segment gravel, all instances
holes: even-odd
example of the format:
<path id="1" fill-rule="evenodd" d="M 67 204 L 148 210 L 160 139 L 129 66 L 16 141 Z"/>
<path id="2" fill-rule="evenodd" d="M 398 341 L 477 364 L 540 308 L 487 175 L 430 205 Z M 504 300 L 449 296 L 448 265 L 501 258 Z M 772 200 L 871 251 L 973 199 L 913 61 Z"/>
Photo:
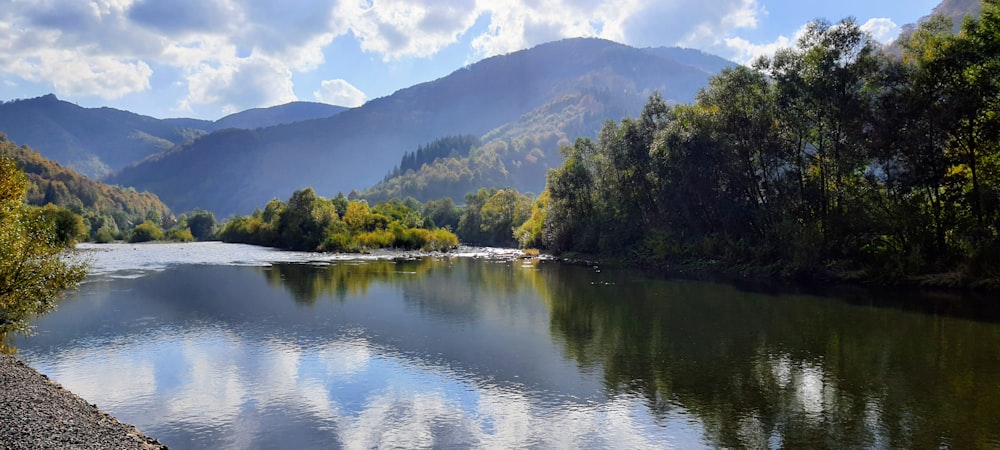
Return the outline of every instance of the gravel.
<path id="1" fill-rule="evenodd" d="M 50 380 L 14 357 L 0 354 L 0 449 L 167 449 L 164 445 L 138 431 L 135 427 L 123 423 Z"/>

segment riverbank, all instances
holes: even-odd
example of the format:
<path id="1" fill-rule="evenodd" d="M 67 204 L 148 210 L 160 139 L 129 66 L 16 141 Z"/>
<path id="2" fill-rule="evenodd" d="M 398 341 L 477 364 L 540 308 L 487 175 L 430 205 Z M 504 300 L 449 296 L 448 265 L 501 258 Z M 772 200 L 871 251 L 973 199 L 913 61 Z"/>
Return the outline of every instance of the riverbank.
<path id="1" fill-rule="evenodd" d="M 787 292 L 810 292 L 828 294 L 830 290 L 838 290 L 844 287 L 878 290 L 899 290 L 929 294 L 938 294 L 979 297 L 993 295 L 1000 292 L 1000 276 L 972 276 L 961 270 L 946 273 L 898 276 L 892 276 L 864 270 L 850 270 L 834 265 L 812 271 L 794 270 L 778 262 L 770 265 L 734 264 L 721 261 L 694 258 L 672 261 L 628 258 L 568 252 L 561 255 L 543 255 L 549 258 L 568 264 L 637 270 L 651 276 L 717 282 L 758 288 L 753 290 L 779 290 Z"/>
<path id="2" fill-rule="evenodd" d="M 123 423 L 50 380 L 13 356 L 0 354 L 0 449 L 164 449 L 168 448 L 156 440 L 143 434 L 133 426 Z"/>

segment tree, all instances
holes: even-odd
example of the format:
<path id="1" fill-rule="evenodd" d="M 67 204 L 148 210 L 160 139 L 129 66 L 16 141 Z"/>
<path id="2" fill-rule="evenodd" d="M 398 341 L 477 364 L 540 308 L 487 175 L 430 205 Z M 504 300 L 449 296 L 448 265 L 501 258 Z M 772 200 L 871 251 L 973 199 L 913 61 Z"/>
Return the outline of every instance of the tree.
<path id="1" fill-rule="evenodd" d="M 37 219 L 45 222 L 45 226 L 53 230 L 53 236 L 56 244 L 67 248 L 72 247 L 80 240 L 88 237 L 89 231 L 82 217 L 68 209 L 51 204 L 38 208 L 32 208 L 31 213 L 37 216 Z"/>
<path id="2" fill-rule="evenodd" d="M 214 238 L 216 222 L 213 212 L 196 209 L 187 219 L 187 224 L 191 235 L 196 239 L 200 241 L 210 240 Z"/>
<path id="3" fill-rule="evenodd" d="M 510 188 L 497 191 L 482 207 L 480 211 L 481 223 L 480 227 L 487 239 L 489 244 L 501 246 L 513 246 L 517 244 L 514 234 L 516 228 L 525 222 L 529 217 L 532 203 L 531 199 L 521 194 L 515 189 Z"/>
<path id="4" fill-rule="evenodd" d="M 32 316 L 46 313 L 54 307 L 56 301 L 66 290 L 75 288 L 86 275 L 86 264 L 67 260 L 59 254 L 63 248 L 50 222 L 28 213 L 24 203 L 27 190 L 27 179 L 10 158 L 0 155 L 0 338 L 11 332 L 27 333 L 30 329 L 28 321 Z"/>

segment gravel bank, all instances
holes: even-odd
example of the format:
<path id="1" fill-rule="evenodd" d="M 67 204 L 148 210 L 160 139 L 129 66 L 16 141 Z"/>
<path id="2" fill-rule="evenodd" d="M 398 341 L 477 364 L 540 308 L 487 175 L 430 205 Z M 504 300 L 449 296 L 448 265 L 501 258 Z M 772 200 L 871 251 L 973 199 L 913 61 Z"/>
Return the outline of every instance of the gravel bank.
<path id="1" fill-rule="evenodd" d="M 120 422 L 47 378 L 12 356 L 0 355 L 0 449 L 167 449 L 156 440 L 144 435 L 134 427 Z"/>

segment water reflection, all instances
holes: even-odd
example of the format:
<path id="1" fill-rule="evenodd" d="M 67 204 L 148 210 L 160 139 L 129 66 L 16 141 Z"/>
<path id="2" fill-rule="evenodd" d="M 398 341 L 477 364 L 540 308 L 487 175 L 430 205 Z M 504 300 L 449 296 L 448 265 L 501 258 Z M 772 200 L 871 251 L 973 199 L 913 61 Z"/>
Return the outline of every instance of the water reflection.
<path id="1" fill-rule="evenodd" d="M 595 278 L 574 268 L 556 267 L 546 272 L 553 333 L 565 345 L 565 351 L 585 367 L 602 367 L 608 391 L 640 393 L 654 414 L 668 414 L 679 405 L 702 420 L 712 446 L 733 447 L 788 446 L 794 447 L 989 448 L 997 446 L 1000 427 L 1000 356 L 1000 328 L 993 324 L 902 312 L 891 309 L 851 306 L 838 301 L 801 296 L 766 296 L 705 283 L 652 281 L 627 276 L 609 277 L 614 287 L 592 284 Z"/>
<path id="2" fill-rule="evenodd" d="M 70 389 L 176 448 L 355 448 L 392 447 L 583 448 L 746 447 L 871 448 L 922 447 L 988 448 L 1000 445 L 1000 354 L 1000 327 L 994 324 L 857 305 L 816 297 L 754 294 L 715 284 L 653 280 L 629 273 L 526 260 L 499 262 L 462 258 L 426 258 L 418 260 L 329 261 L 261 267 L 179 266 L 133 279 L 94 279 L 57 312 L 38 321 L 39 336 L 17 342 L 25 359 Z"/>

